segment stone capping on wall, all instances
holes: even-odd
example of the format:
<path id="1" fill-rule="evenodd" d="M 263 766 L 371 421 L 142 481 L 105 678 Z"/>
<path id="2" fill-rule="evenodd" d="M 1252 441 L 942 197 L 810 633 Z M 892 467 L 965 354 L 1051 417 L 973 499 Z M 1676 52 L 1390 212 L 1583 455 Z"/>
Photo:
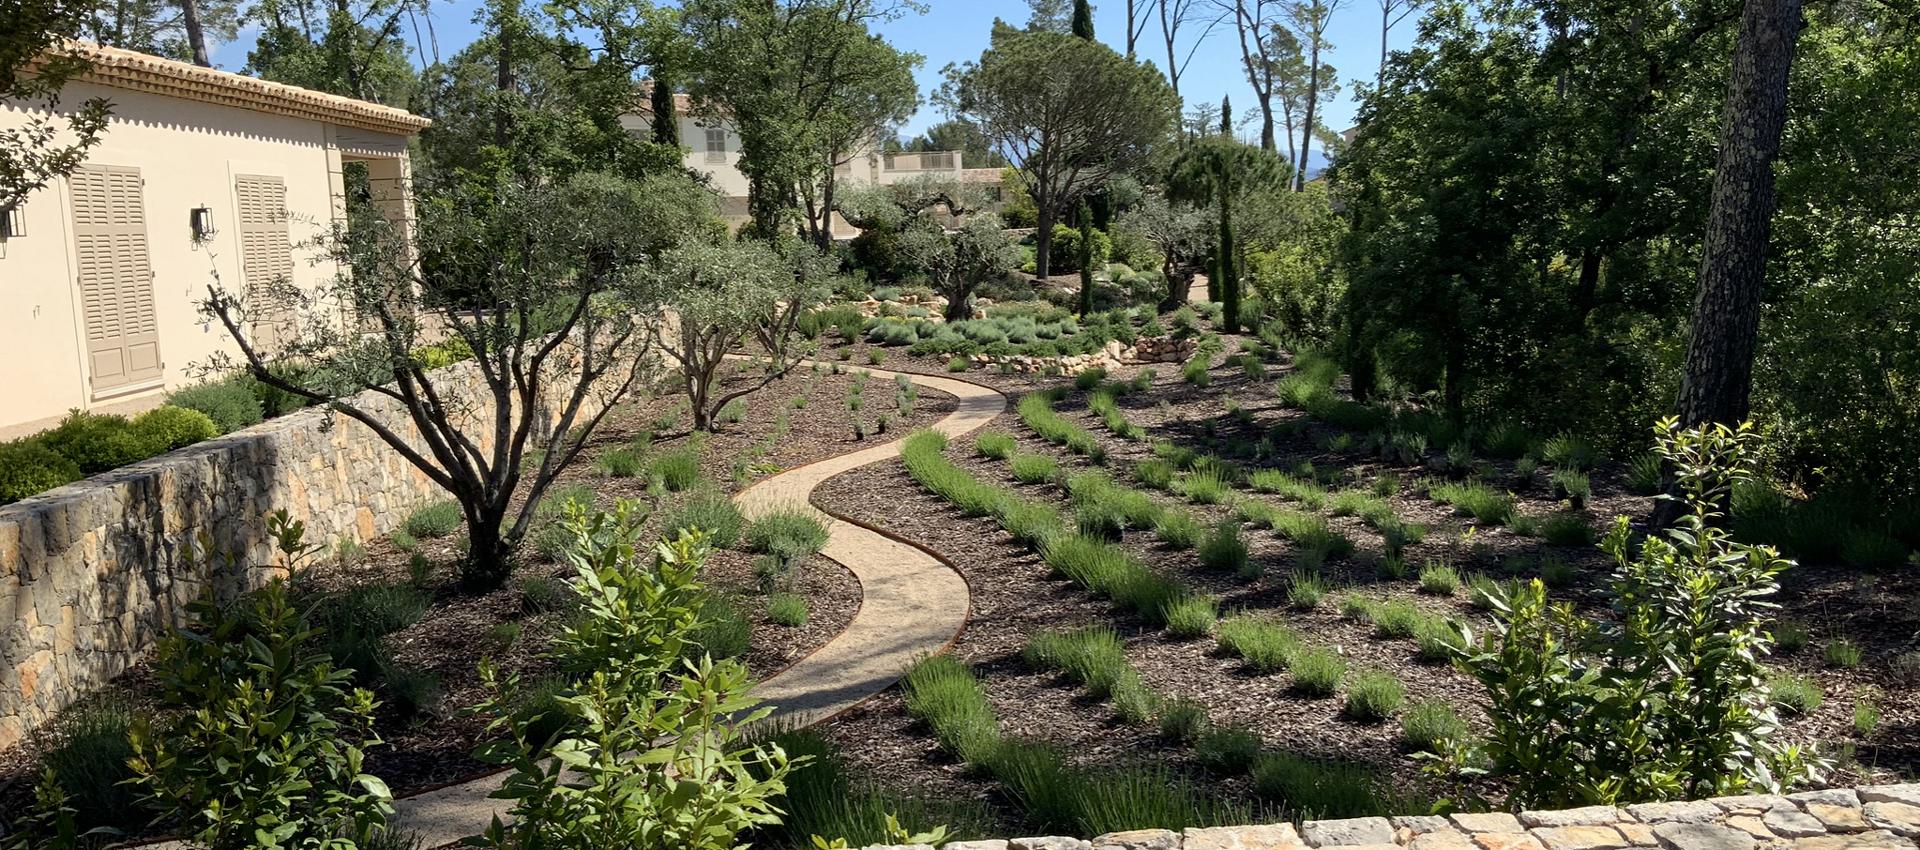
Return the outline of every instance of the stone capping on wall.
<path id="1" fill-rule="evenodd" d="M 439 487 L 359 422 L 325 408 L 309 408 L 0 507 L 0 749 L 12 747 L 68 705 L 133 666 L 209 585 L 224 595 L 252 589 L 276 573 L 254 567 L 276 562 L 265 519 L 279 509 L 306 525 L 306 542 L 332 546 L 344 538 L 363 545 L 396 529 L 415 508 L 445 497 Z M 447 366 L 435 373 L 435 384 L 451 408 L 491 419 L 492 400 L 476 366 L 470 361 Z M 367 390 L 353 402 L 419 445 L 419 435 L 401 402 Z M 212 573 L 189 557 L 203 534 L 216 552 L 236 558 L 242 569 Z M 550 393 L 538 420 L 552 425 L 572 382 L 546 381 Z M 589 392 L 581 416 L 597 411 L 605 393 Z"/>
<path id="2" fill-rule="evenodd" d="M 1189 828 L 1181 832 L 1159 829 L 1113 833 L 1088 840 L 1059 836 L 1016 839 L 948 842 L 943 850 L 1317 850 L 1619 850 L 1623 848 L 1664 848 L 1668 850 L 1915 850 L 1920 834 L 1920 783 L 1811 791 L 1786 795 L 1744 795 L 1689 802 L 1653 803 L 1623 807 L 1599 806 L 1557 811 L 1380 817 L 1312 821 L 1238 827 Z M 864 850 L 933 850 L 926 845 L 873 845 Z"/>

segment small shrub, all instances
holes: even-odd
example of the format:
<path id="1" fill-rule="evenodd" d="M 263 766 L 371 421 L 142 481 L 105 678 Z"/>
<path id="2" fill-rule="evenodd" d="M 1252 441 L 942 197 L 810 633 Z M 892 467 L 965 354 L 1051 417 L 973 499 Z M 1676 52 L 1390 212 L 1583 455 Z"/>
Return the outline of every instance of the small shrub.
<path id="1" fill-rule="evenodd" d="M 1026 453 L 1013 456 L 1010 465 L 1011 471 L 1016 480 L 1026 484 L 1040 484 L 1054 480 L 1059 473 L 1058 462 L 1050 455 Z"/>
<path id="2" fill-rule="evenodd" d="M 1784 654 L 1796 653 L 1804 649 L 1810 641 L 1810 632 L 1804 623 L 1796 620 L 1780 620 L 1772 631 L 1776 650 Z"/>
<path id="3" fill-rule="evenodd" d="M 1512 496 L 1481 483 L 1456 484 L 1449 483 L 1432 486 L 1428 491 L 1434 499 L 1450 505 L 1459 515 L 1468 515 L 1485 524 L 1498 525 L 1508 522 L 1514 516 L 1514 500 Z"/>
<path id="4" fill-rule="evenodd" d="M 687 446 L 657 454 L 648 465 L 648 479 L 660 481 L 668 492 L 682 492 L 690 490 L 697 486 L 701 479 L 699 452 L 695 447 Z"/>
<path id="5" fill-rule="evenodd" d="M 1389 553 L 1382 557 L 1376 564 L 1376 575 L 1382 579 L 1395 581 L 1407 579 L 1412 573 L 1412 568 L 1401 555 Z"/>
<path id="6" fill-rule="evenodd" d="M 547 576 L 529 576 L 522 579 L 519 584 L 522 611 L 534 615 L 561 610 L 570 606 L 575 600 L 575 594 L 566 582 Z"/>
<path id="7" fill-rule="evenodd" d="M 1210 569 L 1237 572 L 1246 569 L 1248 562 L 1248 546 L 1242 538 L 1239 524 L 1231 520 L 1224 520 L 1216 526 L 1214 530 L 1199 546 L 1199 556 L 1202 564 Z"/>
<path id="8" fill-rule="evenodd" d="M 595 469 L 601 475 L 619 478 L 630 478 L 638 476 L 646 469 L 646 463 L 640 455 L 630 448 L 620 447 L 603 452 L 595 461 Z"/>
<path id="9" fill-rule="evenodd" d="M 1111 501 L 1102 500 L 1083 502 L 1075 507 L 1074 512 L 1076 528 L 1079 534 L 1086 537 L 1103 541 L 1116 542 L 1121 539 L 1126 523 L 1126 518 Z"/>
<path id="10" fill-rule="evenodd" d="M 1451 704 L 1442 700 L 1427 700 L 1414 703 L 1401 718 L 1402 739 L 1409 748 L 1417 752 L 1439 753 L 1443 751 L 1448 743 L 1462 741 L 1468 734 L 1467 724 Z"/>
<path id="11" fill-rule="evenodd" d="M 1627 490 L 1637 495 L 1650 496 L 1659 492 L 1662 478 L 1662 461 L 1658 455 L 1649 453 L 1637 457 L 1628 467 L 1626 481 Z"/>
<path id="12" fill-rule="evenodd" d="M 1420 572 L 1420 587 L 1422 592 L 1434 595 L 1452 597 L 1457 591 L 1460 584 L 1460 578 L 1456 570 L 1448 564 L 1430 561 Z"/>
<path id="13" fill-rule="evenodd" d="M 745 400 L 736 398 L 723 405 L 715 415 L 715 420 L 722 424 L 733 424 L 742 421 L 747 413 L 747 406 Z"/>
<path id="14" fill-rule="evenodd" d="M 683 531 L 696 528 L 707 534 L 709 544 L 716 548 L 731 548 L 737 541 L 745 523 L 738 509 L 727 495 L 713 490 L 701 490 L 689 495 L 669 517 L 663 529 L 663 534 L 669 538 L 679 536 Z"/>
<path id="15" fill-rule="evenodd" d="M 1416 657 L 1422 662 L 1435 664 L 1448 662 L 1457 654 L 1459 637 L 1454 628 L 1446 618 L 1437 616 L 1423 616 L 1416 625 L 1413 637 L 1417 646 Z"/>
<path id="16" fill-rule="evenodd" d="M 735 600 L 720 594 L 710 594 L 703 601 L 698 613 L 696 626 L 689 634 L 682 656 L 695 661 L 702 655 L 710 655 L 715 661 L 740 657 L 748 651 L 751 641 L 752 625 Z"/>
<path id="17" fill-rule="evenodd" d="M 927 723 L 942 746 L 966 763 L 982 764 L 995 755 L 1000 743 L 998 722 L 988 701 L 984 687 L 967 664 L 948 654 L 925 656 L 910 667 L 901 682 L 905 705 L 911 715 Z"/>
<path id="18" fill-rule="evenodd" d="M 1205 388 L 1211 385 L 1210 364 L 1210 357 L 1205 354 L 1199 354 L 1186 362 L 1182 369 L 1182 377 L 1185 382 L 1198 388 Z"/>
<path id="19" fill-rule="evenodd" d="M 1139 677 L 1125 658 L 1125 646 L 1115 631 L 1102 627 L 1089 627 L 1067 631 L 1046 631 L 1033 636 L 1022 653 L 1023 660 L 1037 669 L 1062 671 L 1075 683 L 1085 686 L 1096 698 L 1108 698 L 1126 682 Z"/>
<path id="20" fill-rule="evenodd" d="M 1559 512 L 1550 515 L 1541 522 L 1540 535 L 1548 544 L 1558 546 L 1591 546 L 1596 538 L 1592 528 L 1583 515 L 1576 512 Z"/>
<path id="21" fill-rule="evenodd" d="M 1133 466 L 1134 478 L 1143 485 L 1156 490 L 1170 490 L 1177 471 L 1173 464 L 1165 460 L 1157 458 L 1142 459 Z"/>
<path id="22" fill-rule="evenodd" d="M 136 714 L 129 705 L 114 699 L 94 699 L 65 712 L 53 729 L 60 742 L 44 756 L 43 766 L 53 771 L 57 782 L 76 811 L 76 821 L 83 829 L 92 827 L 137 828 L 147 820 L 140 808 L 140 790 L 127 782 L 134 776 L 126 761 L 135 754 L 128 736 Z"/>
<path id="23" fill-rule="evenodd" d="M 1328 585 L 1318 571 L 1296 569 L 1289 578 L 1288 599 L 1290 606 L 1298 610 L 1313 610 L 1320 606 L 1328 592 Z"/>
<path id="24" fill-rule="evenodd" d="M 1183 697 L 1174 700 L 1165 707 L 1159 719 L 1159 729 L 1162 736 L 1179 743 L 1190 744 L 1196 741 L 1206 728 L 1208 719 L 1206 710 L 1202 705 L 1188 698 Z"/>
<path id="25" fill-rule="evenodd" d="M 1552 474 L 1551 481 L 1556 498 L 1565 499 L 1576 510 L 1584 508 L 1590 496 L 1591 491 L 1590 480 L 1586 473 L 1563 467 Z"/>
<path id="26" fill-rule="evenodd" d="M 969 360 L 963 356 L 954 356 L 946 363 L 946 370 L 953 373 L 964 372 L 968 370 L 970 366 Z"/>
<path id="27" fill-rule="evenodd" d="M 1186 474 L 1177 481 L 1174 489 L 1189 500 L 1201 504 L 1209 505 L 1220 504 L 1227 499 L 1231 489 L 1225 479 L 1217 472 L 1210 470 L 1201 470 Z"/>
<path id="28" fill-rule="evenodd" d="M 1400 639 L 1413 637 L 1417 628 L 1426 615 L 1413 603 L 1403 600 L 1392 600 L 1378 603 L 1371 608 L 1369 616 L 1375 627 L 1376 635 L 1383 638 Z"/>
<path id="29" fill-rule="evenodd" d="M 1302 695 L 1313 697 L 1328 697 L 1334 694 L 1346 673 L 1347 664 L 1337 651 L 1326 648 L 1315 648 L 1300 651 L 1295 654 L 1289 669 L 1292 675 L 1291 690 Z"/>
<path id="30" fill-rule="evenodd" d="M 226 379 L 207 382 L 178 389 L 168 394 L 167 404 L 198 411 L 208 416 L 222 433 L 229 433 L 261 422 L 264 415 L 261 399 L 255 395 L 244 376 L 237 376 Z"/>
<path id="31" fill-rule="evenodd" d="M 1384 720 L 1398 710 L 1404 698 L 1404 688 L 1400 681 L 1390 673 L 1378 670 L 1366 670 L 1356 675 L 1349 687 L 1344 706 L 1345 714 L 1350 718 L 1364 722 L 1378 722 Z"/>
<path id="32" fill-rule="evenodd" d="M 1899 539 L 1883 531 L 1868 528 L 1850 527 L 1844 531 L 1839 542 L 1839 557 L 1848 566 L 1865 569 L 1893 569 L 1906 562 L 1909 556 L 1908 549 Z"/>
<path id="33" fill-rule="evenodd" d="M 779 592 L 769 595 L 767 602 L 767 615 L 769 620 L 781 626 L 796 628 L 805 624 L 810 616 L 810 606 L 805 598 L 792 593 Z"/>
<path id="34" fill-rule="evenodd" d="M 1820 686 L 1810 678 L 1783 671 L 1775 673 L 1768 682 L 1771 701 L 1787 714 L 1804 716 L 1817 710 L 1824 701 L 1824 693 Z"/>
<path id="35" fill-rule="evenodd" d="M 1178 549 L 1191 549 L 1198 545 L 1206 533 L 1205 528 L 1191 513 L 1183 510 L 1165 510 L 1156 518 L 1153 528 L 1155 536 L 1164 543 Z"/>
<path id="36" fill-rule="evenodd" d="M 1200 596 L 1189 596 L 1170 605 L 1166 612 L 1166 630 L 1171 637 L 1185 639 L 1197 638 L 1210 634 L 1217 618 L 1216 604 L 1212 599 Z"/>
<path id="37" fill-rule="evenodd" d="M 1261 751 L 1261 741 L 1257 734 L 1245 728 L 1233 726 L 1211 728 L 1201 734 L 1194 744 L 1196 760 L 1210 771 L 1227 776 L 1239 775 L 1249 772 Z"/>
<path id="38" fill-rule="evenodd" d="M 465 520 L 459 504 L 452 501 L 440 501 L 415 509 L 403 522 L 402 529 L 416 539 L 436 539 L 445 537 L 455 532 Z"/>
<path id="39" fill-rule="evenodd" d="M 1893 658 L 1889 664 L 1888 671 L 1889 675 L 1894 682 L 1907 686 L 1913 686 L 1920 685 L 1920 649 L 1901 653 Z"/>
<path id="40" fill-rule="evenodd" d="M 1840 638 L 1827 643 L 1823 650 L 1823 659 L 1828 666 L 1841 669 L 1850 669 L 1858 667 L 1862 660 L 1862 651 L 1858 645 L 1846 638 Z"/>
<path id="41" fill-rule="evenodd" d="M 751 522 L 745 529 L 744 539 L 748 547 L 754 551 L 774 555 L 789 563 L 799 563 L 810 557 L 826 545 L 828 538 L 827 528 L 810 510 L 796 507 L 772 509 Z"/>
<path id="42" fill-rule="evenodd" d="M 1106 380 L 1107 374 L 1106 369 L 1099 367 L 1094 367 L 1082 371 L 1075 376 L 1074 385 L 1079 391 L 1089 391 L 1098 387 Z"/>
<path id="43" fill-rule="evenodd" d="M 1302 819 L 1335 819 L 1386 814 L 1386 805 L 1380 800 L 1379 780 L 1363 766 L 1349 763 L 1321 761 L 1289 753 L 1270 753 L 1261 757 L 1252 769 L 1255 794 L 1281 804 L 1294 817 Z"/>
<path id="44" fill-rule="evenodd" d="M 1301 638 L 1294 630 L 1278 622 L 1252 615 L 1243 614 L 1231 617 L 1218 623 L 1217 638 L 1220 648 L 1227 653 L 1245 660 L 1248 666 L 1261 673 L 1271 673 L 1288 669 L 1301 647 Z"/>
<path id="45" fill-rule="evenodd" d="M 975 443 L 976 450 L 979 455 L 996 460 L 1004 460 L 1012 457 L 1017 447 L 1015 439 L 1012 435 L 999 431 L 985 431 L 977 437 Z"/>
<path id="46" fill-rule="evenodd" d="M 203 412 L 173 405 L 164 405 L 139 414 L 132 420 L 132 428 L 147 442 L 160 451 L 172 450 L 215 437 L 220 433 L 214 421 Z"/>
<path id="47" fill-rule="evenodd" d="M 1539 574 L 1541 581 L 1551 588 L 1562 589 L 1573 586 L 1578 577 L 1577 571 L 1566 559 L 1553 555 L 1549 555 L 1542 558 L 1539 565 Z"/>
<path id="48" fill-rule="evenodd" d="M 1599 451 L 1591 442 L 1580 436 L 1569 434 L 1565 434 L 1547 440 L 1542 449 L 1542 454 L 1545 460 L 1560 468 L 1580 471 L 1591 470 L 1599 459 Z"/>
<path id="49" fill-rule="evenodd" d="M 40 441 L 30 438 L 0 443 L 0 504 L 21 500 L 80 479 L 83 474 L 78 465 Z"/>
<path id="50" fill-rule="evenodd" d="M 1864 696 L 1855 702 L 1853 713 L 1853 727 L 1856 735 L 1862 738 L 1869 738 L 1873 736 L 1879 727 L 1883 717 L 1882 711 L 1871 696 Z"/>
<path id="51" fill-rule="evenodd" d="M 124 416 L 88 413 L 74 410 L 54 428 L 37 435 L 36 439 L 77 465 L 81 472 L 89 475 L 107 471 L 146 459 L 159 451 L 160 447 L 151 442 L 146 435 L 136 431 Z"/>

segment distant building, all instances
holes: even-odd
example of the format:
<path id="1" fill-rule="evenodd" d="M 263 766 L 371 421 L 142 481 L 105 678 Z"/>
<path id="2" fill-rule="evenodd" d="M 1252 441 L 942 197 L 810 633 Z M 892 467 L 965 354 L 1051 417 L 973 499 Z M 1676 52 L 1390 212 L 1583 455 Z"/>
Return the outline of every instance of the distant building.
<path id="1" fill-rule="evenodd" d="M 64 109 L 98 96 L 113 102 L 112 115 L 102 140 L 71 175 L 29 195 L 0 225 L 0 436 L 17 436 L 51 425 L 70 409 L 129 413 L 159 404 L 167 391 L 199 379 L 193 368 L 217 352 L 236 349 L 225 330 L 197 312 L 215 278 L 234 293 L 276 280 L 314 287 L 336 274 L 333 265 L 300 246 L 345 218 L 350 183 L 364 185 L 370 202 L 398 222 L 410 221 L 408 140 L 431 122 L 402 110 L 128 51 L 75 42 L 67 48 L 92 61 L 92 68 L 64 86 Z M 0 100 L 0 128 L 15 129 L 51 114 L 41 105 Z"/>
<path id="2" fill-rule="evenodd" d="M 738 166 L 741 148 L 741 138 L 722 116 L 696 115 L 691 99 L 685 94 L 675 94 L 680 146 L 686 151 L 683 162 L 690 169 L 707 175 L 722 197 L 722 215 L 731 226 L 747 221 L 748 179 Z M 960 151 L 906 152 L 885 152 L 876 148 L 860 152 L 836 168 L 836 181 L 846 187 L 875 184 L 888 185 L 923 175 L 937 175 L 974 182 L 999 182 L 999 169 L 965 169 Z M 635 134 L 651 134 L 651 113 L 643 106 L 640 111 L 622 116 L 622 125 Z M 835 214 L 833 231 L 835 238 L 849 238 L 859 231 Z M 641 101 L 646 103 L 646 91 L 643 85 Z"/>

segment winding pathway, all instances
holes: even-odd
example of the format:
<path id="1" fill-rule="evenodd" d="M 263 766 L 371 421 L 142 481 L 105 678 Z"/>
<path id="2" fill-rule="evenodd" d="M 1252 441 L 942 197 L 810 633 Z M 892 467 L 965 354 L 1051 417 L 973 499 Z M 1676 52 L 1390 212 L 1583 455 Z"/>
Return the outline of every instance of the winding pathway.
<path id="1" fill-rule="evenodd" d="M 815 514 L 828 527 L 829 541 L 821 554 L 847 567 L 862 585 L 863 601 L 853 620 L 837 637 L 756 687 L 753 694 L 775 708 L 769 721 L 791 726 L 811 725 L 842 713 L 890 686 L 916 657 L 942 651 L 956 639 L 970 612 L 970 594 L 962 577 L 926 550 L 816 509 L 809 500 L 815 488 L 834 475 L 899 456 L 902 439 L 791 469 L 763 480 L 734 497 L 748 520 L 778 507 L 799 506 Z M 395 828 L 417 833 L 423 847 L 438 847 L 480 832 L 495 815 L 505 817 L 508 801 L 489 798 L 506 776 L 496 773 L 396 801 Z M 921 387 L 949 393 L 959 399 L 955 411 L 930 427 L 953 437 L 978 429 L 1006 409 L 1006 396 L 987 387 L 953 378 L 868 369 L 875 379 L 895 380 L 902 375 Z"/>

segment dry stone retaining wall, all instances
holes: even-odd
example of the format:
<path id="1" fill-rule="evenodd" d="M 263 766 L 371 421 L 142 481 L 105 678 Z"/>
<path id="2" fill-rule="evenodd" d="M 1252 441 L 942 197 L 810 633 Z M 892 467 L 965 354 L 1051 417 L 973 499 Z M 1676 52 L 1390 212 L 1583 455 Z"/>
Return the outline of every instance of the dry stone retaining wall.
<path id="1" fill-rule="evenodd" d="M 1570 810 L 1364 818 L 1269 825 L 1136 831 L 1110 834 L 1087 840 L 1059 836 L 947 843 L 943 850 L 1330 850 L 1628 850 L 1632 848 L 1662 848 L 1666 850 L 1915 850 L 1920 836 L 1920 783 L 1847 789 L 1832 789 L 1784 795 L 1748 795 L 1689 802 L 1640 804 L 1621 808 L 1598 806 Z M 865 850 L 933 850 L 925 845 L 872 846 Z"/>
<path id="2" fill-rule="evenodd" d="M 416 507 L 446 497 L 432 482 L 361 424 L 329 410 L 308 409 L 0 507 L 0 748 L 10 747 L 75 700 L 132 666 L 209 584 L 225 594 L 257 587 L 274 572 L 255 565 L 275 563 L 265 520 L 278 509 L 305 524 L 307 543 L 368 542 L 397 528 Z M 435 373 L 435 388 L 468 417 L 491 416 L 491 397 L 473 364 L 461 362 Z M 418 434 L 400 403 L 368 391 L 354 402 L 419 446 Z M 201 536 L 240 566 L 209 567 L 190 558 Z M 572 385 L 564 380 L 544 383 L 553 392 L 547 412 L 551 419 Z M 582 416 L 598 408 L 600 394 L 590 393 Z"/>

